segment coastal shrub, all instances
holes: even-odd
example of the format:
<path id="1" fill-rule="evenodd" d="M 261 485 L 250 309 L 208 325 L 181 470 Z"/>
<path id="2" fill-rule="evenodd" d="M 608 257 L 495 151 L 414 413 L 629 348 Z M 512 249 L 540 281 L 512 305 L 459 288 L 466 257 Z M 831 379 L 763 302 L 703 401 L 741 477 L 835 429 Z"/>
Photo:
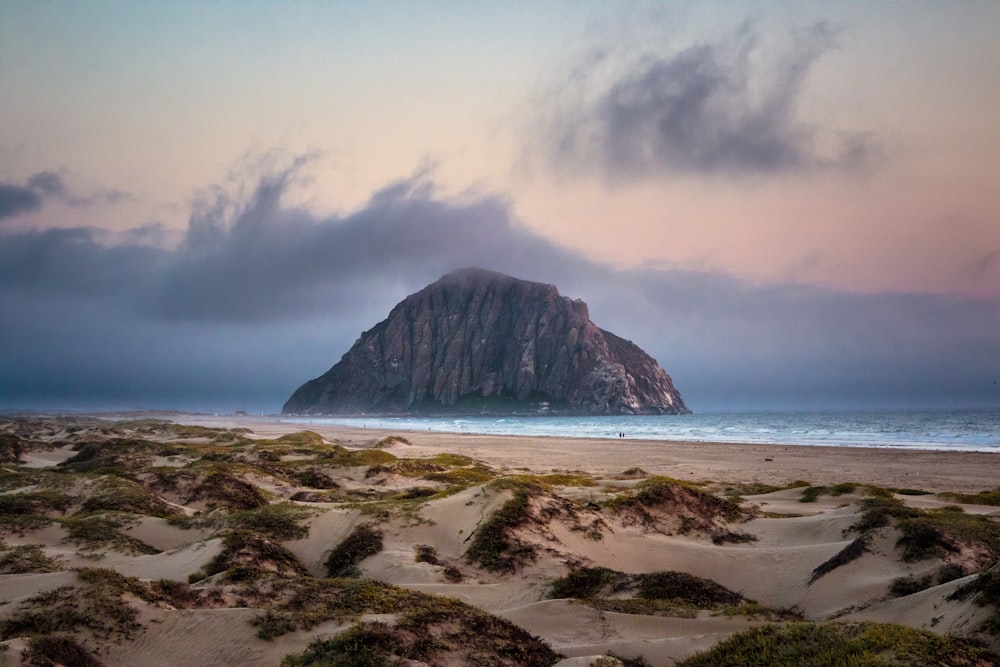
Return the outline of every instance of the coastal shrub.
<path id="1" fill-rule="evenodd" d="M 473 536 L 472 542 L 466 553 L 466 559 L 491 571 L 505 573 L 515 572 L 521 566 L 534 560 L 537 556 L 535 547 L 520 540 L 511 534 L 513 530 L 531 521 L 530 504 L 530 492 L 521 489 L 507 502 L 480 525 Z"/>
<path id="2" fill-rule="evenodd" d="M 826 487 L 820 486 L 811 486 L 804 489 L 799 502 L 806 503 L 811 503 L 816 502 L 821 494 L 826 491 Z"/>
<path id="3" fill-rule="evenodd" d="M 205 476 L 203 481 L 194 488 L 189 496 L 188 501 L 207 499 L 211 501 L 209 505 L 221 505 L 237 509 L 254 509 L 267 505 L 268 501 L 264 494 L 254 485 L 228 472 L 217 470 Z"/>
<path id="4" fill-rule="evenodd" d="M 876 528 L 889 526 L 892 519 L 904 519 L 920 516 L 920 510 L 908 507 L 901 501 L 890 496 L 889 497 L 881 496 L 870 497 L 862 499 L 859 504 L 861 514 L 858 520 L 844 532 L 856 532 L 863 533 Z"/>
<path id="5" fill-rule="evenodd" d="M 755 535 L 743 532 L 728 531 L 715 532 L 712 536 L 712 541 L 714 545 L 734 544 L 751 543 L 759 540 Z"/>
<path id="6" fill-rule="evenodd" d="M 897 545 L 903 548 L 903 558 L 908 561 L 916 561 L 931 557 L 944 557 L 958 552 L 963 544 L 978 546 L 985 554 L 985 560 L 992 561 L 1000 558 L 1000 524 L 987 516 L 969 514 L 947 508 L 936 510 L 927 510 L 900 521 L 899 528 L 902 534 Z"/>
<path id="7" fill-rule="evenodd" d="M 423 475 L 424 480 L 444 483 L 457 488 L 464 488 L 488 482 L 496 477 L 496 473 L 484 465 L 477 465 L 470 467 L 458 467 L 451 470 L 439 472 L 433 472 Z"/>
<path id="8" fill-rule="evenodd" d="M 829 486 L 807 486 L 804 490 L 800 502 L 807 503 L 816 502 L 821 495 L 827 494 L 834 497 L 852 493 L 857 489 L 857 484 L 850 482 L 845 482 Z"/>
<path id="9" fill-rule="evenodd" d="M 226 519 L 230 528 L 253 531 L 262 534 L 279 541 L 301 539 L 308 536 L 309 530 L 307 526 L 303 526 L 300 522 L 314 514 L 313 510 L 287 502 L 262 506 L 254 509 L 235 512 Z"/>
<path id="10" fill-rule="evenodd" d="M 266 610 L 264 614 L 252 620 L 252 624 L 258 628 L 256 635 L 259 639 L 268 640 L 295 631 L 296 627 L 293 617 L 289 614 L 285 613 L 276 613 L 271 610 Z"/>
<path id="11" fill-rule="evenodd" d="M 933 577 L 930 575 L 922 577 L 900 577 L 893 580 L 889 590 L 890 594 L 894 597 L 902 597 L 916 593 L 930 588 L 933 584 Z"/>
<path id="12" fill-rule="evenodd" d="M 104 548 L 109 548 L 128 554 L 157 554 L 159 550 L 135 538 L 123 533 L 120 529 L 127 526 L 131 518 L 108 513 L 80 518 L 76 517 L 71 517 L 60 522 L 67 531 L 65 541 L 73 543 L 87 551 L 94 551 Z"/>
<path id="13" fill-rule="evenodd" d="M 939 496 L 949 498 L 957 502 L 965 504 L 970 504 L 996 506 L 1000 506 L 1000 486 L 992 490 L 984 491 L 974 494 L 968 494 L 945 492 L 938 494 Z"/>
<path id="14" fill-rule="evenodd" d="M 26 443 L 22 443 L 22 441 L 17 435 L 9 433 L 0 433 L 0 463 L 16 463 L 20 462 L 21 456 L 26 450 Z"/>
<path id="15" fill-rule="evenodd" d="M 132 639 L 142 627 L 138 620 L 139 613 L 136 608 L 124 602 L 123 595 L 129 591 L 127 579 L 109 570 L 84 569 L 79 572 L 79 584 L 63 586 L 45 591 L 25 600 L 14 614 L 0 620 L 0 639 L 8 639 L 12 637 L 53 635 L 88 630 L 98 639 Z"/>
<path id="16" fill-rule="evenodd" d="M 682 572 L 674 571 L 667 571 L 638 575 L 638 584 L 637 597 L 654 600 L 680 600 L 701 608 L 712 608 L 722 605 L 738 604 L 746 600 L 741 595 L 713 581 Z"/>
<path id="17" fill-rule="evenodd" d="M 718 497 L 701 489 L 698 485 L 666 477 L 655 476 L 642 480 L 631 494 L 621 494 L 608 501 L 607 506 L 614 513 L 620 516 L 625 524 L 647 526 L 659 530 L 675 527 L 682 534 L 697 531 L 718 532 L 720 521 L 733 522 L 742 520 L 748 513 L 741 509 L 739 504 L 731 499 Z"/>
<path id="18" fill-rule="evenodd" d="M 347 537 L 330 552 L 325 562 L 329 577 L 352 577 L 361 576 L 357 565 L 365 559 L 382 551 L 383 547 L 383 532 L 370 524 L 360 524 Z"/>
<path id="19" fill-rule="evenodd" d="M 973 598 L 978 606 L 993 606 L 993 612 L 984 622 L 980 629 L 985 632 L 994 636 L 1000 636 L 1000 562 L 979 573 L 976 578 L 960 587 L 948 598 L 961 600 Z"/>
<path id="20" fill-rule="evenodd" d="M 857 538 L 832 557 L 814 569 L 807 584 L 811 585 L 820 578 L 837 568 L 842 566 L 859 558 L 868 551 L 872 540 L 872 532 L 866 532 Z"/>
<path id="21" fill-rule="evenodd" d="M 308 430 L 304 430 L 283 435 L 275 439 L 277 443 L 307 447 L 324 446 L 326 443 L 323 437 L 318 433 Z"/>
<path id="22" fill-rule="evenodd" d="M 383 465 L 397 460 L 396 456 L 386 451 L 379 449 L 371 449 L 349 450 L 342 446 L 336 445 L 321 457 L 324 463 L 340 467 L 369 467 L 377 465 Z"/>
<path id="23" fill-rule="evenodd" d="M 398 445 L 403 445 L 407 446 L 411 444 L 405 437 L 394 435 L 390 435 L 382 438 L 373 446 L 376 448 L 386 448 Z"/>
<path id="24" fill-rule="evenodd" d="M 416 553 L 415 558 L 415 562 L 423 562 L 435 565 L 439 564 L 440 562 L 437 556 L 437 551 L 433 546 L 421 544 L 414 547 Z"/>
<path id="25" fill-rule="evenodd" d="M 539 476 L 538 479 L 543 485 L 550 487 L 554 486 L 571 487 L 592 487 L 598 485 L 591 476 L 581 472 L 574 473 L 555 473 Z"/>
<path id="26" fill-rule="evenodd" d="M 321 469 L 315 466 L 311 466 L 303 470 L 301 470 L 290 473 L 290 477 L 303 486 L 315 489 L 332 489 L 339 488 L 339 484 L 329 475 Z"/>
<path id="27" fill-rule="evenodd" d="M 719 665 L 730 665 L 744 667 L 828 667 L 833 664 L 854 667 L 880 667 L 886 665 L 906 665 L 910 667 L 938 667 L 942 665 L 981 665 L 996 664 L 1000 657 L 973 642 L 950 636 L 943 636 L 899 625 L 872 623 L 793 623 L 784 625 L 765 625 L 738 633 L 709 649 L 677 663 L 678 667 L 715 667 Z"/>
<path id="28" fill-rule="evenodd" d="M 179 509 L 168 504 L 148 491 L 140 484 L 131 480 L 113 476 L 107 476 L 100 479 L 94 484 L 91 495 L 85 499 L 78 514 L 82 515 L 108 511 L 124 512 L 157 517 L 163 517 L 179 513 Z"/>
<path id="29" fill-rule="evenodd" d="M 0 543 L 0 574 L 48 573 L 62 570 L 62 559 L 58 557 L 48 557 L 39 545 L 35 544 L 22 545 L 7 547 Z"/>
<path id="30" fill-rule="evenodd" d="M 947 563 L 938 569 L 935 576 L 937 584 L 940 585 L 964 577 L 968 574 L 962 565 L 955 563 Z"/>
<path id="31" fill-rule="evenodd" d="M 439 465 L 453 467 L 463 467 L 473 465 L 477 461 L 467 456 L 450 453 L 440 453 L 429 458 L 429 461 Z"/>
<path id="32" fill-rule="evenodd" d="M 552 582 L 547 597 L 555 599 L 569 598 L 586 599 L 596 597 L 616 580 L 619 573 L 604 567 L 580 567 L 572 570 L 565 576 Z"/>
<path id="33" fill-rule="evenodd" d="M 45 635 L 29 638 L 27 649 L 22 653 L 21 664 L 25 667 L 53 667 L 57 665 L 65 665 L 75 667 L 104 667 L 104 664 L 82 646 L 69 636 L 55 635 Z"/>
<path id="34" fill-rule="evenodd" d="M 743 496 L 752 496 L 770 494 L 781 490 L 785 488 L 767 484 L 754 482 L 756 483 L 739 484 L 726 487 L 723 495 L 737 502 L 741 502 Z"/>
<path id="35" fill-rule="evenodd" d="M 588 605 L 602 610 L 622 613 L 684 617 L 694 617 L 698 610 L 708 609 L 715 610 L 739 607 L 748 612 L 753 604 L 753 612 L 773 616 L 776 611 L 759 607 L 739 594 L 713 581 L 678 571 L 665 571 L 637 574 L 627 574 L 601 567 L 580 567 L 572 570 L 565 576 L 552 582 L 546 597 L 558 599 L 571 598 L 586 600 Z M 630 593 L 635 597 L 621 597 Z"/>
<path id="36" fill-rule="evenodd" d="M 42 514 L 52 511 L 64 513 L 76 502 L 76 498 L 66 494 L 51 490 L 24 492 L 0 495 L 0 515 L 13 515 Z"/>
<path id="37" fill-rule="evenodd" d="M 324 640 L 317 638 L 310 644 L 305 652 L 298 656 L 292 655 L 286 657 L 281 663 L 282 667 L 309 667 L 322 665 L 324 667 L 383 667 L 389 664 L 389 656 L 398 656 L 394 650 L 399 646 L 400 634 L 384 623 L 370 622 L 356 625 L 348 630 L 330 639 Z"/>
<path id="38" fill-rule="evenodd" d="M 560 657 L 539 639 L 506 620 L 481 611 L 454 600 L 423 595 L 402 613 L 394 625 L 375 621 L 362 622 L 339 634 L 326 640 L 316 639 L 302 655 L 287 656 L 281 665 L 289 667 L 301 665 L 330 665 L 356 667 L 381 666 L 409 661 L 435 665 L 489 665 L 497 667 L 547 667 L 557 662 Z"/>
<path id="39" fill-rule="evenodd" d="M 281 545 L 262 534 L 247 530 L 234 530 L 223 538 L 222 550 L 205 567 L 205 573 L 208 577 L 225 571 L 234 580 L 255 579 L 265 575 L 294 576 L 308 576 L 308 570 L 294 554 Z"/>

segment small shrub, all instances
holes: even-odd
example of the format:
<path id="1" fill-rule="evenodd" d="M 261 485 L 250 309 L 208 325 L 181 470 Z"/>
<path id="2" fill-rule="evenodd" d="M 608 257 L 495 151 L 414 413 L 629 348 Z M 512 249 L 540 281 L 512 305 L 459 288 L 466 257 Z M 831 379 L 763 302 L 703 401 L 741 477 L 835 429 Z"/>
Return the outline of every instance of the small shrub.
<path id="1" fill-rule="evenodd" d="M 805 488 L 799 501 L 802 503 L 816 503 L 820 495 L 827 491 L 827 488 L 822 486 L 812 486 Z"/>
<path id="2" fill-rule="evenodd" d="M 519 540 L 511 534 L 512 530 L 525 524 L 531 519 L 530 510 L 530 493 L 522 490 L 515 493 L 513 497 L 481 524 L 474 534 L 472 542 L 466 553 L 466 559 L 494 572 L 512 573 L 525 563 L 535 560 L 536 555 L 534 547 Z"/>
<path id="3" fill-rule="evenodd" d="M 929 575 L 924 577 L 901 577 L 894 580 L 890 587 L 890 594 L 894 597 L 902 597 L 916 593 L 930 588 L 933 584 L 933 577 Z"/>
<path id="4" fill-rule="evenodd" d="M 303 486 L 315 489 L 334 489 L 339 487 L 336 481 L 329 475 L 317 467 L 312 466 L 307 469 L 291 473 L 291 477 L 297 482 Z"/>
<path id="5" fill-rule="evenodd" d="M 583 567 L 574 569 L 565 576 L 553 582 L 547 596 L 554 599 L 570 598 L 586 599 L 598 596 L 603 590 L 614 582 L 617 575 L 615 571 L 601 567 Z"/>
<path id="6" fill-rule="evenodd" d="M 811 574 L 808 584 L 812 584 L 826 574 L 841 566 L 860 558 L 864 553 L 868 552 L 872 539 L 872 533 L 868 532 L 863 534 L 854 540 L 843 549 L 825 562 L 815 568 Z"/>
<path id="7" fill-rule="evenodd" d="M 861 515 L 857 521 L 844 532 L 853 531 L 863 533 L 873 529 L 888 526 L 892 519 L 902 519 L 915 517 L 920 515 L 920 511 L 906 506 L 902 501 L 891 497 L 877 496 L 863 499 L 860 504 Z"/>
<path id="8" fill-rule="evenodd" d="M 639 586 L 637 594 L 641 598 L 657 600 L 680 600 L 701 608 L 711 608 L 721 605 L 741 604 L 745 598 L 715 582 L 682 572 L 669 571 L 639 575 Z"/>
<path id="9" fill-rule="evenodd" d="M 759 540 L 756 536 L 748 533 L 731 531 L 723 531 L 712 534 L 712 542 L 717 545 L 732 544 L 751 543 Z"/>
<path id="10" fill-rule="evenodd" d="M 57 665 L 65 665 L 75 667 L 104 667 L 104 664 L 82 646 L 70 637 L 58 635 L 44 635 L 34 637 L 29 640 L 28 648 L 22 653 L 22 664 L 26 667 L 53 667 Z"/>
<path id="11" fill-rule="evenodd" d="M 977 494 L 945 493 L 938 494 L 941 496 L 950 498 L 957 502 L 965 504 L 971 504 L 995 506 L 1000 506 L 1000 486 L 992 490 L 984 491 Z"/>
<path id="12" fill-rule="evenodd" d="M 435 547 L 421 544 L 414 547 L 416 552 L 415 559 L 416 562 L 423 562 L 435 565 L 440 564 Z"/>
<path id="13" fill-rule="evenodd" d="M 383 533 L 370 524 L 360 524 L 346 538 L 331 551 L 325 562 L 329 577 L 350 577 L 359 576 L 358 564 L 368 557 L 378 553 L 383 549 Z"/>
<path id="14" fill-rule="evenodd" d="M 110 548 L 128 554 L 157 554 L 159 550 L 137 539 L 123 533 L 120 529 L 126 526 L 129 519 L 110 514 L 79 518 L 75 517 L 61 521 L 67 532 L 66 541 L 74 543 L 87 551 L 94 551 L 104 548 Z"/>
<path id="15" fill-rule="evenodd" d="M 940 568 L 939 568 L 936 574 L 936 581 L 938 585 L 944 584 L 957 579 L 965 577 L 967 573 L 965 569 L 962 565 L 951 563 L 947 563 Z"/>
<path id="16" fill-rule="evenodd" d="M 852 667 L 877 667 L 883 665 L 906 665 L 910 667 L 936 667 L 943 664 L 956 665 L 996 664 L 998 656 L 972 642 L 952 637 L 942 637 L 929 632 L 898 625 L 870 623 L 792 623 L 785 625 L 766 625 L 738 633 L 707 650 L 677 663 L 679 667 L 714 667 L 718 665 L 739 665 L 743 667 L 826 667 L 830 665 L 848 665 Z"/>
<path id="17" fill-rule="evenodd" d="M 305 538 L 308 534 L 309 530 L 307 526 L 303 526 L 299 522 L 313 514 L 313 510 L 289 503 L 276 503 L 249 510 L 237 512 L 228 517 L 227 522 L 230 527 L 258 532 L 278 541 Z"/>
<path id="18" fill-rule="evenodd" d="M 281 545 L 264 535 L 246 530 L 235 530 L 225 536 L 221 552 L 206 565 L 205 573 L 208 577 L 225 571 L 233 578 L 239 580 L 255 579 L 267 574 L 274 574 L 280 576 L 307 576 L 308 570 L 295 555 Z"/>
<path id="19" fill-rule="evenodd" d="M 46 556 L 41 547 L 36 544 L 29 544 L 10 547 L 0 551 L 0 574 L 48 573 L 62 570 L 62 560 L 58 557 L 54 558 Z"/>
<path id="20" fill-rule="evenodd" d="M 271 610 L 267 610 L 263 615 L 255 618 L 252 622 L 258 629 L 256 634 L 258 638 L 265 640 L 269 640 L 293 631 L 297 628 L 294 622 L 290 615 L 282 613 L 276 613 Z"/>

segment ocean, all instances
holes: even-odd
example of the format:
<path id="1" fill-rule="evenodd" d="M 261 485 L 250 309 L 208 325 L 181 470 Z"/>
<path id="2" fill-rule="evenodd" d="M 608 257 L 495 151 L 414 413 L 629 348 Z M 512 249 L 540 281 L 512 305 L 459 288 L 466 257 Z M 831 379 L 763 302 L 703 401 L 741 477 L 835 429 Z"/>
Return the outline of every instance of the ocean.
<path id="1" fill-rule="evenodd" d="M 304 417 L 281 417 L 281 421 L 309 424 L 333 424 L 401 431 L 428 431 L 507 435 L 595 438 L 617 438 L 620 432 L 630 439 L 714 442 L 734 442 L 794 445 L 835 446 L 988 452 L 1000 453 L 1000 410 L 915 410 L 905 411 L 704 413 L 676 416 L 641 416 L 557 417 L 553 416 L 338 418 Z"/>

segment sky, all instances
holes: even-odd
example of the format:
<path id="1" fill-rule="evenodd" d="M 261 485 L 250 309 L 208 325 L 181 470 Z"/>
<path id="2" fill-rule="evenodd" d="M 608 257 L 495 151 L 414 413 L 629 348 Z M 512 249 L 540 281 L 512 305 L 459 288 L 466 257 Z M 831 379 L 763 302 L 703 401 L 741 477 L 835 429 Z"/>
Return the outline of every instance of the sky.
<path id="1" fill-rule="evenodd" d="M 299 384 L 324 372 L 399 301 L 456 267 L 478 266 L 557 286 L 562 294 L 588 302 L 594 323 L 636 343 L 660 361 L 694 411 L 1000 406 L 1000 2 L 364 2 L 35 2 L 6 0 L 0 4 L 0 409 L 168 409 L 276 412 Z"/>

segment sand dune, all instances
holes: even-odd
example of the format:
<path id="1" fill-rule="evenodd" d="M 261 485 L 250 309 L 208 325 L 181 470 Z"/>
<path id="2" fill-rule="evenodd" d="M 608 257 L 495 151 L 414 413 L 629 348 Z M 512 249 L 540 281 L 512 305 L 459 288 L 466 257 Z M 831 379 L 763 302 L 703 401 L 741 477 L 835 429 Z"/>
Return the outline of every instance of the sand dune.
<path id="1" fill-rule="evenodd" d="M 358 546 L 356 575 L 411 591 L 449 598 L 497 615 L 543 639 L 571 667 L 611 654 L 657 666 L 674 664 L 744 629 L 788 618 L 892 622 L 943 634 L 980 637 L 997 649 L 998 639 L 978 630 L 993 608 L 949 597 L 996 559 L 1000 545 L 950 531 L 921 558 L 904 559 L 900 519 L 861 530 L 873 499 L 932 518 L 957 513 L 953 497 L 900 494 L 865 486 L 972 493 L 988 489 L 1000 478 L 1000 463 L 992 455 L 845 449 L 511 438 L 413 433 L 371 449 L 386 433 L 323 426 L 314 434 L 277 439 L 301 429 L 297 424 L 197 417 L 176 426 L 119 427 L 148 444 L 74 465 L 89 482 L 67 485 L 81 444 L 100 429 L 68 431 L 58 440 L 34 442 L 19 464 L 6 464 L 2 496 L 23 514 L 4 519 L 0 559 L 21 549 L 0 576 L 0 620 L 13 627 L 47 590 L 91 591 L 75 569 L 110 569 L 127 577 L 120 603 L 136 610 L 138 628 L 108 636 L 84 627 L 68 631 L 105 665 L 275 665 L 316 639 L 333 637 L 362 620 L 398 623 L 407 610 L 378 604 L 342 619 L 334 608 L 298 617 L 296 585 L 281 568 L 297 568 L 318 585 L 326 575 L 331 551 L 369 529 L 379 544 Z M 686 573 L 718 585 L 758 606 L 719 606 L 640 596 L 642 577 L 664 572 Z M 617 583 L 595 597 L 551 599 L 553 582 L 586 567 Z M 92 500 L 104 478 L 119 476 L 126 511 L 109 511 L 108 499 Z M 33 633 L 11 630 L 2 664 L 17 665 Z M 997 506 L 961 503 L 962 513 L 978 526 L 996 523 Z M 492 529 L 495 561 L 475 559 L 474 546 Z M 269 639 L 258 637 L 264 613 L 280 621 Z M 814 484 L 857 483 L 818 490 L 808 499 L 798 479 Z M 926 582 L 907 593 L 892 593 L 900 579 Z M 82 530 L 101 530 L 103 542 L 82 542 Z M 184 470 L 183 485 L 175 481 L 168 469 Z M 637 463 L 646 473 L 624 476 Z M 208 495 L 197 485 L 216 484 Z M 308 501 L 288 501 L 304 491 Z"/>

